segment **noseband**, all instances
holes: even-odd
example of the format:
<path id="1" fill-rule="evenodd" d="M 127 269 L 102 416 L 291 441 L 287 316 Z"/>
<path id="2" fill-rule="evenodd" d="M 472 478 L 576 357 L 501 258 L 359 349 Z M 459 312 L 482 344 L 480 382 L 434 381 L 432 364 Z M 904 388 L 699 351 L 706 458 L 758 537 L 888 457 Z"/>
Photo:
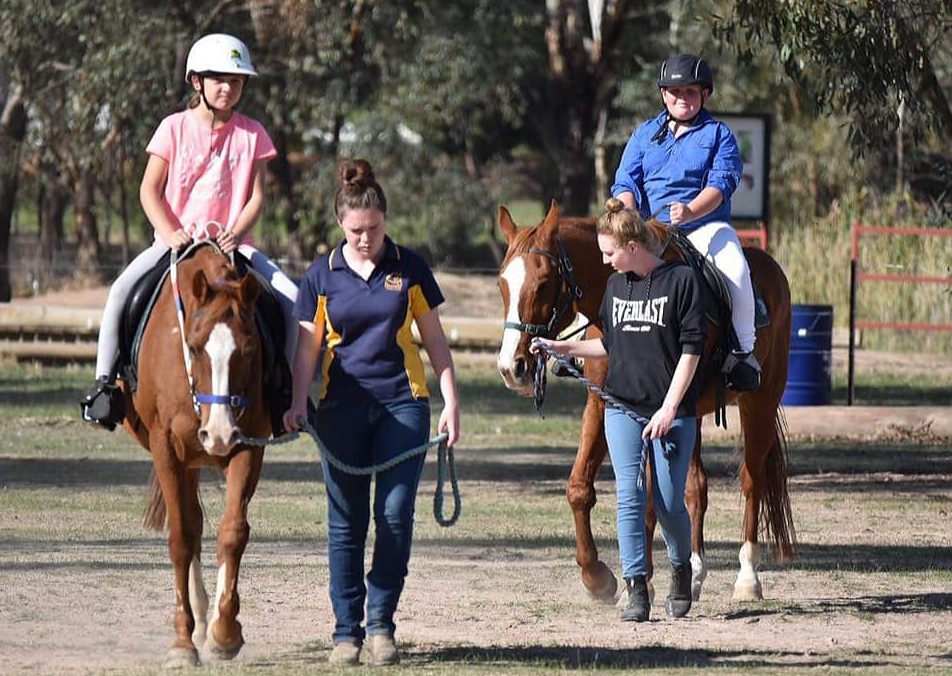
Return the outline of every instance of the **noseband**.
<path id="1" fill-rule="evenodd" d="M 574 275 L 574 270 L 563 239 L 560 235 L 556 235 L 557 255 L 545 250 L 534 247 L 528 249 L 528 253 L 541 255 L 551 260 L 556 269 L 559 279 L 556 298 L 553 308 L 552 315 L 547 324 L 538 324 L 504 321 L 504 329 L 514 329 L 534 337 L 555 338 L 555 327 L 561 318 L 572 309 L 573 303 L 582 297 L 582 291 L 576 282 Z M 518 298 L 513 301 L 518 303 Z"/>

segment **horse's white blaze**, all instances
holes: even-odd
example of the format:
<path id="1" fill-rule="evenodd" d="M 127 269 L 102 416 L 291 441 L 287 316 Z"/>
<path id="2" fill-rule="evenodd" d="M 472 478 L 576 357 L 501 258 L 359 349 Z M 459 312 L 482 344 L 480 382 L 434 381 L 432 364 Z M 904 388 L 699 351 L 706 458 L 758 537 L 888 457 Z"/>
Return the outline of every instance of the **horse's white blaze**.
<path id="1" fill-rule="evenodd" d="M 222 596 L 225 592 L 226 576 L 226 564 L 222 563 L 219 567 L 215 594 L 215 602 L 212 611 L 212 615 L 209 622 L 210 625 L 214 624 L 219 618 L 219 610 Z"/>
<path id="2" fill-rule="evenodd" d="M 224 323 L 218 323 L 211 331 L 204 350 L 209 355 L 211 366 L 211 393 L 228 395 L 229 391 L 229 361 L 237 346 L 231 331 Z M 203 428 L 209 434 L 205 450 L 217 449 L 223 453 L 228 451 L 228 441 L 235 427 L 235 423 L 231 406 L 226 404 L 211 404 L 207 421 Z"/>
<path id="3" fill-rule="evenodd" d="M 195 624 L 192 636 L 193 643 L 199 648 L 204 643 L 206 635 L 206 621 L 208 609 L 208 598 L 202 577 L 200 557 L 194 556 L 190 564 L 189 571 L 189 594 L 190 604 Z"/>
<path id="4" fill-rule="evenodd" d="M 505 321 L 517 323 L 521 322 L 518 312 L 519 301 L 525 281 L 526 273 L 525 263 L 522 257 L 512 259 L 500 276 L 506 281 L 509 292 L 509 305 Z M 510 378 L 513 371 L 517 346 L 522 336 L 520 331 L 507 327 L 503 332 L 503 339 L 497 359 L 497 368 L 506 380 L 506 385 L 510 386 Z"/>

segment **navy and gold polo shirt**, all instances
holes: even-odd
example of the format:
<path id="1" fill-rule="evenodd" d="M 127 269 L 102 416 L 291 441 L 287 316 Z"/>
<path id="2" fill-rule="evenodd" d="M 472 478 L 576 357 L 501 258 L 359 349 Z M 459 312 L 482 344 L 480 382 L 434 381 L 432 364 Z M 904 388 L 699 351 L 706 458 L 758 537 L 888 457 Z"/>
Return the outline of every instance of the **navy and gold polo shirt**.
<path id="1" fill-rule="evenodd" d="M 324 325 L 324 355 L 321 364 L 322 382 L 320 399 L 330 398 L 361 403 L 372 401 L 391 403 L 429 396 L 419 349 L 412 340 L 411 325 L 415 317 L 422 316 L 443 302 L 444 298 L 428 266 L 417 254 L 396 244 L 386 236 L 383 258 L 366 282 L 348 266 L 342 252 L 344 241 L 308 268 L 300 285 L 294 312 L 296 319 Z"/>

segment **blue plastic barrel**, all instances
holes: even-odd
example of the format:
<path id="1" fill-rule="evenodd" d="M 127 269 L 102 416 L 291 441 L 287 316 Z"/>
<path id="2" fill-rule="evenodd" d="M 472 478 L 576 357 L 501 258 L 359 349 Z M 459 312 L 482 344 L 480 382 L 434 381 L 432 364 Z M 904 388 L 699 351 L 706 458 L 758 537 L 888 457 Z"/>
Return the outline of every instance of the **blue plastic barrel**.
<path id="1" fill-rule="evenodd" d="M 803 406 L 826 405 L 831 404 L 832 384 L 831 380 L 833 311 L 832 305 L 792 305 L 791 343 L 789 353 L 789 364 L 787 385 L 781 401 L 784 406 Z"/>

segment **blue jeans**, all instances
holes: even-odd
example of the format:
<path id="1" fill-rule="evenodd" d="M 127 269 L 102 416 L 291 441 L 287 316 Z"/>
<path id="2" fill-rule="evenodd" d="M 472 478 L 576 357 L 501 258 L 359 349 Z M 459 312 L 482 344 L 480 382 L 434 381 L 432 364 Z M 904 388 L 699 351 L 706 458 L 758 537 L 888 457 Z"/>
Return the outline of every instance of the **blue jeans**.
<path id="1" fill-rule="evenodd" d="M 393 619 L 408 570 L 413 530 L 415 499 L 426 455 L 420 454 L 376 475 L 373 503 L 375 538 L 371 568 L 364 583 L 364 555 L 370 516 L 370 477 L 349 475 L 335 468 L 321 457 L 328 502 L 328 549 L 330 573 L 330 596 L 336 621 L 333 637 L 335 643 L 346 640 L 361 644 L 366 634 L 392 634 L 396 628 Z M 316 428 L 325 445 L 339 460 L 354 466 L 378 465 L 428 441 L 430 414 L 428 399 L 391 404 L 353 404 L 335 401 L 321 402 L 317 412 Z M 362 627 L 365 600 L 367 612 L 366 633 Z"/>
<path id="2" fill-rule="evenodd" d="M 637 485 L 645 444 L 642 439 L 644 424 L 637 423 L 620 410 L 605 408 L 605 432 L 616 482 L 617 504 L 617 528 L 623 577 L 627 579 L 648 573 L 645 559 L 646 547 L 646 529 L 645 520 L 647 493 L 643 486 L 640 490 Z M 662 442 L 650 441 L 647 445 L 652 451 L 649 456 L 653 474 L 653 505 L 664 534 L 670 562 L 676 566 L 691 559 L 691 523 L 684 501 L 687 472 L 695 440 L 697 420 L 693 417 L 676 418 L 664 439 L 675 449 L 670 459 L 665 458 Z"/>

